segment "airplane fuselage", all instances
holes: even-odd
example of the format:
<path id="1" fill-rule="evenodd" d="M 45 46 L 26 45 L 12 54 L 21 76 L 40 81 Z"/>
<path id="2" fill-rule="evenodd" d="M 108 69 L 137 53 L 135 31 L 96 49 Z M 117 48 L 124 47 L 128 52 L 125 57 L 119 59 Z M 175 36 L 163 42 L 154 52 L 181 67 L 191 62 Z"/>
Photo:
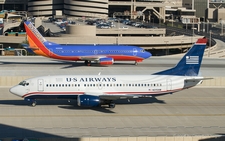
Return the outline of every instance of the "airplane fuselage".
<path id="1" fill-rule="evenodd" d="M 98 45 L 92 44 L 88 45 L 84 44 L 80 45 L 68 45 L 58 44 L 53 42 L 47 41 L 39 32 L 33 25 L 33 24 L 29 22 L 25 22 L 25 27 L 29 44 L 29 46 L 33 51 L 36 54 L 51 58 L 63 60 L 78 61 L 85 61 L 85 65 L 90 65 L 92 60 L 97 62 L 101 65 L 111 65 L 116 61 L 134 61 L 137 66 L 137 62 L 141 62 L 143 60 L 152 56 L 150 52 L 148 52 L 141 48 L 136 46 L 114 45 Z"/>
<path id="2" fill-rule="evenodd" d="M 48 76 L 38 77 L 30 79 L 25 80 L 23 85 L 18 85 L 13 87 L 14 91 L 20 92 L 20 94 L 17 94 L 18 96 L 29 99 L 61 98 L 70 99 L 76 99 L 77 95 L 87 94 L 98 95 L 105 94 L 103 95 L 115 96 L 119 95 L 120 96 L 124 95 L 124 97 L 130 96 L 137 97 L 154 96 L 176 92 L 190 87 L 194 86 L 200 82 L 199 80 L 188 82 L 184 81 L 189 77 L 180 76 L 176 76 L 162 75 L 161 76 L 155 75 L 98 75 L 88 75 L 84 76 L 74 75 L 59 75 L 57 76 Z"/>
<path id="3" fill-rule="evenodd" d="M 140 62 L 145 59 L 149 57 L 149 53 L 146 53 L 146 51 L 140 48 L 135 46 L 111 45 L 57 45 L 50 48 L 49 49 L 48 54 L 38 54 L 41 55 L 46 56 L 52 58 L 66 60 L 71 60 L 78 61 L 83 60 L 82 57 L 89 58 L 92 60 L 95 60 L 91 58 L 96 58 L 97 61 L 102 55 L 102 57 L 113 58 L 115 62 L 116 61 L 135 61 Z"/>

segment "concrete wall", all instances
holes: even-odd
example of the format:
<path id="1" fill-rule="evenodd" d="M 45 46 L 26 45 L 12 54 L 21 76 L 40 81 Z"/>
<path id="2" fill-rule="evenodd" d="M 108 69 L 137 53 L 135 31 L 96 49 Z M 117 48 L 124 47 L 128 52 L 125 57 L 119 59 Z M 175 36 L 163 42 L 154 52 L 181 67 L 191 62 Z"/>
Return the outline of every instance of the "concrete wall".
<path id="1" fill-rule="evenodd" d="M 73 36 L 84 36 L 86 37 L 89 36 L 87 37 L 92 36 L 96 36 L 96 26 L 80 25 L 67 25 L 66 28 L 66 34 L 72 34 Z M 77 37 L 73 37 L 75 38 Z"/>
<path id="2" fill-rule="evenodd" d="M 33 76 L 0 76 L 0 87 L 2 86 L 9 87 L 13 86 L 17 84 L 21 81 L 28 78 L 35 77 Z M 206 77 L 209 78 L 214 78 L 212 79 L 202 81 L 204 82 L 200 85 L 197 86 L 199 87 L 225 87 L 225 77 Z"/>
<path id="3" fill-rule="evenodd" d="M 225 18 L 225 9 L 223 8 L 219 9 L 218 10 L 218 15 L 217 13 L 218 18 L 217 16 L 217 22 L 220 23 L 220 20 L 223 20 L 223 24 L 224 24 Z"/>

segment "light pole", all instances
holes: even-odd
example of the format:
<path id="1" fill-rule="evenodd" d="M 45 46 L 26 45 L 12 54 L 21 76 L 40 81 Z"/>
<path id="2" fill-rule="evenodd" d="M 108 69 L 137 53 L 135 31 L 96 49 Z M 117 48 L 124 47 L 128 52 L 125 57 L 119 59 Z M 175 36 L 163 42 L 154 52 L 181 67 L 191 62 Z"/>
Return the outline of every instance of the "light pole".
<path id="1" fill-rule="evenodd" d="M 205 17 L 203 17 L 203 30 L 201 31 L 205 32 Z"/>
<path id="2" fill-rule="evenodd" d="M 153 22 L 153 27 L 154 25 L 154 18 L 152 18 Z"/>
<path id="3" fill-rule="evenodd" d="M 209 30 L 209 20 L 207 18 L 207 34 Z"/>
<path id="4" fill-rule="evenodd" d="M 221 18 L 220 22 L 221 20 L 221 36 L 223 36 L 223 20 Z"/>
<path id="5" fill-rule="evenodd" d="M 172 28 L 173 26 L 173 14 L 171 14 L 172 20 Z"/>
<path id="6" fill-rule="evenodd" d="M 210 32 L 209 40 L 209 44 L 208 53 L 208 57 L 210 57 L 210 53 L 211 45 L 211 29 L 210 31 L 209 34 Z"/>
<path id="7" fill-rule="evenodd" d="M 166 44 L 166 55 L 170 54 L 169 53 L 168 46 L 167 45 L 168 41 L 164 41 Z"/>
<path id="8" fill-rule="evenodd" d="M 182 54 L 182 49 L 183 41 L 181 41 L 181 52 Z"/>

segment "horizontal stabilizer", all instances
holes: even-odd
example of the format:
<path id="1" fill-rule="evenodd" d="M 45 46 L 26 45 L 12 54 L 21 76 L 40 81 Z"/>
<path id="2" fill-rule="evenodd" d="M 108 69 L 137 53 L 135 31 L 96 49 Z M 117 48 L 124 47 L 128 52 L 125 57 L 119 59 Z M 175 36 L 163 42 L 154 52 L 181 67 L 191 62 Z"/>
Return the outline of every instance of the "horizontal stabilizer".
<path id="1" fill-rule="evenodd" d="M 207 78 L 200 77 L 196 78 L 188 78 L 184 80 L 189 81 L 201 80 L 205 80 L 214 79 L 212 78 Z"/>

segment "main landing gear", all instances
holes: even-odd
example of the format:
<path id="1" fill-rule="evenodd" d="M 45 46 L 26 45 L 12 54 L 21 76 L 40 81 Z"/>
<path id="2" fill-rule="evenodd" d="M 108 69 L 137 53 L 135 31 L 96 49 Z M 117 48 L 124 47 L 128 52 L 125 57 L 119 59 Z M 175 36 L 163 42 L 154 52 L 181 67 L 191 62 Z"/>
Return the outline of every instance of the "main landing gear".
<path id="1" fill-rule="evenodd" d="M 109 106 L 109 108 L 115 108 L 115 103 L 110 103 Z"/>
<path id="2" fill-rule="evenodd" d="M 85 62 L 84 62 L 86 66 L 91 66 L 91 61 L 85 60 Z"/>
<path id="3" fill-rule="evenodd" d="M 135 65 L 136 65 L 137 67 L 138 63 L 136 60 L 134 64 Z"/>

